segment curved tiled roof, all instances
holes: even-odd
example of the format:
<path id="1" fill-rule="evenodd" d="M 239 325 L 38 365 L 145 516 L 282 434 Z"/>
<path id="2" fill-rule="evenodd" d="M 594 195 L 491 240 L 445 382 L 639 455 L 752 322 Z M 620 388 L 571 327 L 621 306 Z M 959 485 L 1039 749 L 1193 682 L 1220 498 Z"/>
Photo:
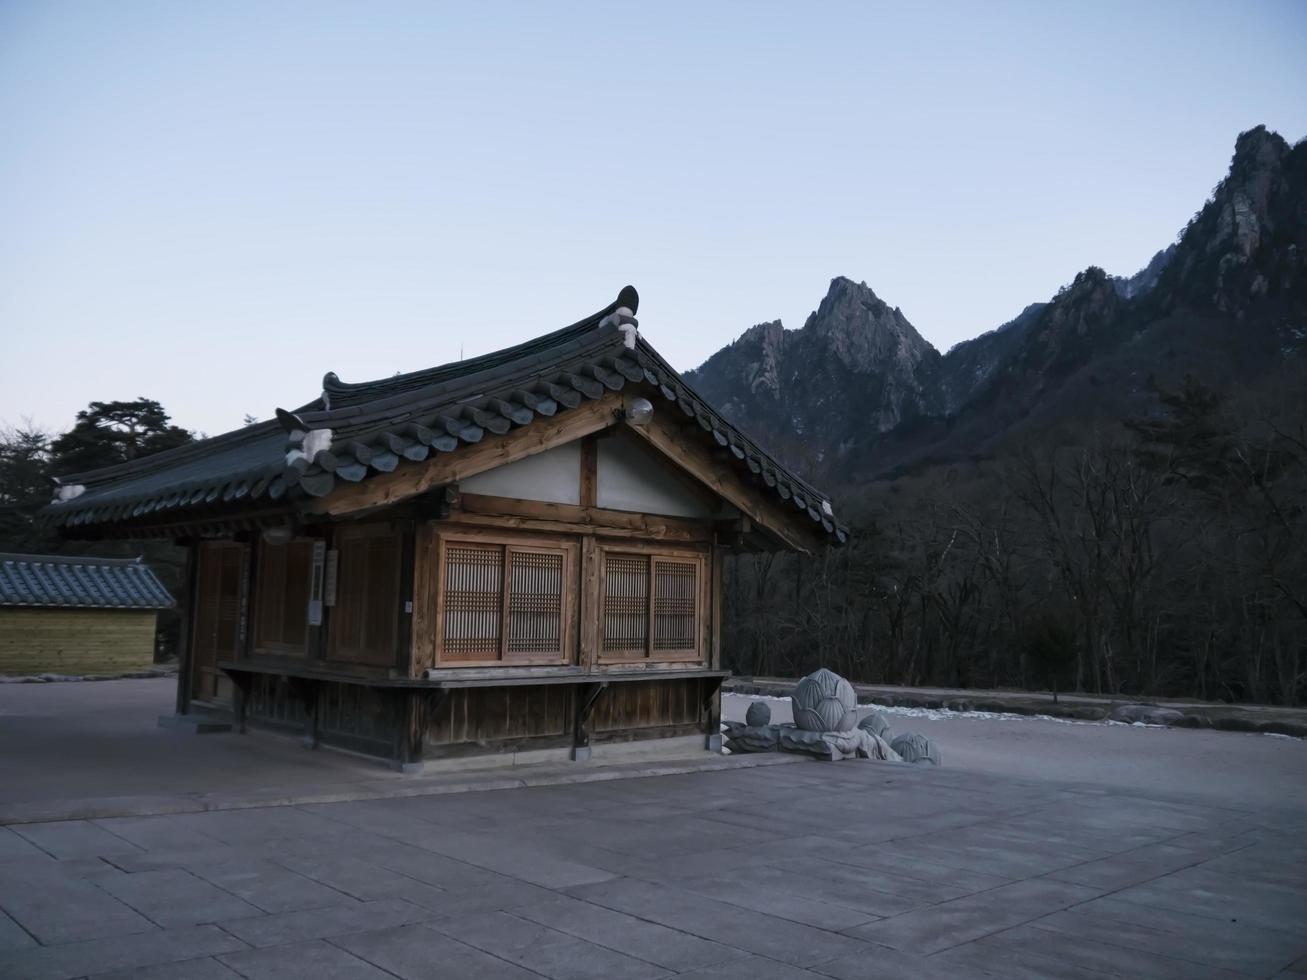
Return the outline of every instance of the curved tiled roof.
<path id="1" fill-rule="evenodd" d="M 0 606 L 142 609 L 163 609 L 173 606 L 173 598 L 140 558 L 128 559 L 16 554 L 0 554 Z"/>
<path id="2" fill-rule="evenodd" d="M 725 451 L 744 475 L 812 521 L 813 529 L 844 542 L 848 533 L 836 522 L 829 498 L 778 463 L 734 425 L 716 413 L 636 331 L 637 292 L 628 285 L 611 305 L 576 323 L 523 344 L 464 361 L 355 385 L 327 373 L 321 397 L 295 413 L 278 410 L 276 419 L 140 460 L 61 480 L 61 499 L 46 510 L 49 518 L 69 531 L 123 522 L 140 524 L 179 521 L 193 512 L 278 505 L 285 497 L 325 497 L 343 483 L 351 483 L 481 441 L 487 431 L 498 435 L 633 385 L 640 385 L 696 422 L 702 439 Z"/>

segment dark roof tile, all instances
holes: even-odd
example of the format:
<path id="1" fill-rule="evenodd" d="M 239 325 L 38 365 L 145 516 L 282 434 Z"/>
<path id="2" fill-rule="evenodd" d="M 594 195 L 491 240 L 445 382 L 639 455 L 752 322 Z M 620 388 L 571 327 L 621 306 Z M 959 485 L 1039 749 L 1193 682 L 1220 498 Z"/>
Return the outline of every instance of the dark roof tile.
<path id="1" fill-rule="evenodd" d="M 173 598 L 141 559 L 110 559 L 87 557 L 13 554 L 0 554 L 0 606 L 86 608 L 163 609 L 173 606 Z"/>
<path id="2" fill-rule="evenodd" d="M 708 445 L 731 448 L 728 456 L 750 480 L 760 477 L 761 489 L 791 500 L 823 530 L 842 542 L 848 534 L 828 516 L 829 499 L 787 470 L 695 393 L 644 339 L 633 333 L 634 318 L 617 310 L 636 311 L 639 296 L 628 286 L 613 304 L 575 324 L 520 345 L 453 364 L 363 383 L 345 383 L 332 372 L 324 377 L 322 397 L 291 414 L 279 409 L 275 419 L 138 461 L 63 479 L 64 499 L 45 512 L 54 523 L 79 528 L 149 516 L 140 524 L 160 524 L 277 502 L 287 496 L 326 496 L 339 485 L 427 458 L 431 451 L 452 452 L 482 439 L 485 431 L 499 434 L 635 384 L 646 384 L 696 423 Z M 328 429 L 327 444 L 315 444 L 314 434 Z"/>

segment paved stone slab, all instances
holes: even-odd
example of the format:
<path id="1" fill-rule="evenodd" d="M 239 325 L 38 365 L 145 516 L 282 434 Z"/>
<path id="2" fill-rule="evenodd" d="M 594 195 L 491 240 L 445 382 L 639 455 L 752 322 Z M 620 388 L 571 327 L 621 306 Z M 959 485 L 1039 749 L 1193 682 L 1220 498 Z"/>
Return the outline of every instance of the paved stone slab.
<path id="1" fill-rule="evenodd" d="M 135 845 L 88 821 L 77 821 L 26 824 L 12 828 L 15 832 L 45 852 L 58 859 L 93 857 L 127 853 L 135 854 L 142 850 Z"/>
<path id="2" fill-rule="evenodd" d="M 738 950 L 648 921 L 565 896 L 558 896 L 546 902 L 512 907 L 511 914 L 676 972 L 683 972 L 722 963 L 742 956 Z"/>
<path id="3" fill-rule="evenodd" d="M 1116 890 L 1147 881 L 1205 861 L 1203 854 L 1192 849 L 1168 844 L 1158 844 L 1144 847 L 1050 872 L 1047 877 L 1108 890 Z"/>
<path id="4" fill-rule="evenodd" d="M 732 905 L 831 931 L 839 931 L 879 919 L 885 914 L 855 907 L 859 894 L 854 889 L 847 894 L 838 891 L 833 884 L 770 867 L 749 867 L 732 874 L 677 880 L 675 887 Z M 898 902 L 892 896 L 881 894 L 882 904 L 897 913 L 913 906 L 909 903 Z"/>
<path id="5" fill-rule="evenodd" d="M 894 848 L 902 855 L 966 871 L 993 875 L 1010 879 L 1024 879 L 1032 876 L 1049 874 L 1063 868 L 1082 863 L 1086 857 L 1052 847 L 1043 847 L 1030 842 L 955 840 L 946 835 L 932 836 L 897 841 Z"/>
<path id="6" fill-rule="evenodd" d="M 96 972 L 137 969 L 149 966 L 194 959 L 243 948 L 244 944 L 215 926 L 207 925 L 176 930 L 157 930 L 137 935 L 118 935 L 107 938 L 0 953 L 0 980 L 69 980 Z"/>
<path id="7" fill-rule="evenodd" d="M 446 833 L 433 830 L 425 845 L 431 850 L 473 865 L 548 888 L 561 888 L 603 881 L 614 877 L 611 872 L 575 861 L 554 856 L 538 846 L 500 838 L 492 834 Z"/>
<path id="8" fill-rule="evenodd" d="M 354 934 L 333 940 L 334 944 L 404 980 L 530 980 L 539 980 L 540 975 L 443 935 L 428 926 L 414 925 L 392 929 Z"/>
<path id="9" fill-rule="evenodd" d="M 979 940 L 975 945 L 979 950 L 1000 949 L 1010 953 L 1015 958 L 1037 963 L 1051 961 L 1064 967 L 1069 965 L 1106 974 L 1146 977 L 1150 980 L 1233 980 L 1246 974 L 1145 951 L 1097 941 L 1068 933 L 1055 933 L 1029 926 L 1022 926 Z"/>
<path id="10" fill-rule="evenodd" d="M 726 963 L 700 969 L 678 975 L 678 980 L 825 980 L 824 976 L 809 970 L 757 956 L 748 956 Z"/>
<path id="11" fill-rule="evenodd" d="M 428 895 L 405 891 L 403 898 L 431 913 L 431 919 L 436 920 L 466 915 L 470 912 L 491 912 L 531 903 L 547 902 L 559 893 L 512 878 L 504 878 L 493 884 L 465 890 L 436 891 Z"/>
<path id="12" fill-rule="evenodd" d="M 876 943 L 920 954 L 927 954 L 962 944 L 1094 898 L 1100 893 L 1088 888 L 1049 880 L 1033 880 L 1020 882 L 890 918 L 851 930 L 849 934 Z"/>
<path id="13" fill-rule="evenodd" d="M 405 901 L 393 899 L 383 899 L 317 909 L 282 913 L 224 922 L 224 929 L 251 946 L 262 947 L 281 945 L 315 939 L 333 938 L 357 932 L 374 930 L 408 924 L 429 918 L 428 912 Z"/>
<path id="14" fill-rule="evenodd" d="M 48 856 L 45 852 L 9 827 L 0 826 L 0 863 L 22 858 L 38 858 Z"/>
<path id="15" fill-rule="evenodd" d="M 275 864 L 319 882 L 335 890 L 359 899 L 367 899 L 396 896 L 397 892 L 411 885 L 422 884 L 413 878 L 395 872 L 368 860 L 346 855 L 328 857 L 284 856 L 273 858 Z"/>
<path id="16" fill-rule="evenodd" d="M 1265 976 L 1284 968 L 1298 956 L 1307 954 L 1307 938 L 1255 927 L 1245 922 L 1222 920 L 1159 908 L 1146 909 L 1108 896 L 1065 911 L 1044 917 L 1031 923 L 1034 928 L 1062 933 L 1092 942 L 1159 954 L 1194 963 Z"/>
<path id="17" fill-rule="evenodd" d="M 0 912 L 0 951 L 25 948 L 36 945 L 36 940 L 15 921 L 3 912 Z"/>
<path id="18" fill-rule="evenodd" d="M 1141 906 L 1158 907 L 1225 920 L 1236 919 L 1251 925 L 1307 936 L 1307 881 L 1301 888 L 1242 877 L 1232 872 L 1220 872 L 1195 866 L 1116 892 L 1115 897 Z"/>
<path id="19" fill-rule="evenodd" d="M 878 869 L 874 870 L 840 862 L 840 852 L 831 852 L 831 861 L 812 855 L 774 863 L 774 867 L 784 872 L 803 875 L 808 879 L 821 879 L 833 902 L 838 900 L 854 908 L 860 908 L 885 916 L 893 915 L 919 906 L 947 901 L 1002 885 L 1004 881 L 981 875 L 978 880 L 968 880 L 969 876 L 963 875 L 953 878 L 946 876 L 934 881 L 923 881 L 905 874 Z"/>
<path id="20" fill-rule="evenodd" d="M 203 958 L 163 964 L 140 968 L 132 968 L 90 975 L 86 980 L 242 980 L 239 974 L 213 958 Z"/>
<path id="21" fill-rule="evenodd" d="M 964 978 L 989 977 L 1005 980 L 1103 980 L 1111 975 L 1070 962 L 1061 961 L 1028 948 L 1015 949 L 992 945 L 984 946 L 977 943 L 970 943 L 928 956 L 928 961 L 946 977 Z M 1147 980 L 1146 975 L 1126 974 L 1141 980 Z"/>
<path id="22" fill-rule="evenodd" d="M 340 948 L 322 941 L 309 942 L 223 955 L 218 959 L 247 980 L 393 980 L 393 976 Z"/>
<path id="23" fill-rule="evenodd" d="M 868 945 L 864 951 L 813 965 L 810 969 L 818 974 L 840 980 L 958 980 L 961 976 L 956 965 L 947 964 L 934 956 L 921 956 L 886 947 Z"/>
<path id="24" fill-rule="evenodd" d="M 497 912 L 442 920 L 431 926 L 453 939 L 557 980 L 655 980 L 673 974 L 655 965 L 582 940 L 570 935 L 504 912 Z"/>
<path id="25" fill-rule="evenodd" d="M 905 878 L 934 885 L 960 889 L 965 893 L 979 892 L 1011 883 L 1016 879 L 994 874 L 963 870 L 901 852 L 890 845 L 877 844 L 870 846 L 824 852 L 834 861 L 864 869 L 868 883 L 885 890 L 896 887 Z"/>
<path id="26" fill-rule="evenodd" d="M 841 955 L 856 953 L 863 945 L 851 938 L 773 916 L 744 909 L 678 889 L 630 879 L 619 880 L 573 889 L 572 894 L 587 901 L 792 965 L 805 966 Z"/>
<path id="27" fill-rule="evenodd" d="M 0 866 L 0 908 L 41 943 L 64 943 L 150 931 L 157 927 L 149 920 L 91 883 L 63 873 L 53 866 L 13 863 Z"/>
<path id="28" fill-rule="evenodd" d="M 281 912 L 324 907 L 351 902 L 351 897 L 313 880 L 280 867 L 270 862 L 257 860 L 212 862 L 202 861 L 188 863 L 187 868 L 194 874 L 266 912 Z"/>
<path id="29" fill-rule="evenodd" d="M 94 825 L 146 850 L 177 849 L 195 850 L 213 847 L 219 843 L 216 839 L 185 825 L 173 816 L 104 818 L 91 821 Z"/>
<path id="30" fill-rule="evenodd" d="M 213 923 L 262 914 L 260 909 L 182 869 L 166 869 L 129 874 L 121 874 L 97 881 L 98 886 L 160 926 L 175 927 Z"/>

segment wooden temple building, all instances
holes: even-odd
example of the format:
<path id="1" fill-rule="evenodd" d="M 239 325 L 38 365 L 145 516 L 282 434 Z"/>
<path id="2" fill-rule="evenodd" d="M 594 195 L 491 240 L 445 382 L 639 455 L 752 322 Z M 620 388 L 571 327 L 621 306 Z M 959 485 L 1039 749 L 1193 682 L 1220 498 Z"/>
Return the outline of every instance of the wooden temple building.
<path id="1" fill-rule="evenodd" d="M 519 761 L 558 757 L 581 759 L 619 743 L 657 739 L 714 750 L 719 744 L 721 567 L 725 552 L 744 549 L 810 550 L 846 539 L 828 498 L 787 470 L 704 402 L 638 333 L 636 290 L 626 286 L 614 303 L 571 326 L 492 354 L 371 382 L 346 383 L 327 373 L 320 396 L 293 412 L 150 457 L 62 479 L 47 515 L 70 538 L 163 536 L 189 549 L 177 713 L 230 711 L 239 723 L 302 732 L 306 741 L 379 757 L 405 769 L 429 760 L 488 753 Z"/>

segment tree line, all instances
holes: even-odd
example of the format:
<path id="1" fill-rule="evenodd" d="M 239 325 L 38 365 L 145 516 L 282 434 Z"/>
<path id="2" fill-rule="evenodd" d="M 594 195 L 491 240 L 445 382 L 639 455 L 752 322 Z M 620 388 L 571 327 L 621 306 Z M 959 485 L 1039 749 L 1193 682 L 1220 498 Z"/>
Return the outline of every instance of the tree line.
<path id="1" fill-rule="evenodd" d="M 128 401 L 93 401 L 76 415 L 72 428 L 54 435 L 29 422 L 0 428 L 0 552 L 85 555 L 110 558 L 143 556 L 172 595 L 181 596 L 184 551 L 170 543 L 156 539 L 145 541 L 116 540 L 88 541 L 66 540 L 39 519 L 40 511 L 52 501 L 55 478 L 120 463 L 192 442 L 196 434 L 174 424 L 159 401 L 142 398 Z M 175 650 L 181 618 L 173 608 L 159 612 L 156 654 L 164 657 Z"/>
<path id="2" fill-rule="evenodd" d="M 807 556 L 784 554 L 745 555 L 729 560 L 724 579 L 724 649 L 730 668 L 741 674 L 795 676 L 824 665 L 858 681 L 915 686 L 1041 689 L 1296 704 L 1307 696 L 1307 373 L 1295 369 L 1255 392 L 1221 395 L 1191 379 L 1156 395 L 1155 411 L 1110 430 L 1052 433 L 985 462 L 935 467 L 900 480 L 864 488 L 845 504 L 853 533 L 851 544 Z"/>
<path id="3" fill-rule="evenodd" d="M 0 551 L 23 552 L 59 551 L 65 543 L 37 519 L 41 510 L 52 501 L 55 478 L 109 466 L 187 444 L 195 439 L 194 433 L 174 424 L 160 403 L 144 397 L 129 401 L 93 401 L 77 414 L 72 428 L 56 436 L 29 422 L 16 426 L 0 427 Z"/>

